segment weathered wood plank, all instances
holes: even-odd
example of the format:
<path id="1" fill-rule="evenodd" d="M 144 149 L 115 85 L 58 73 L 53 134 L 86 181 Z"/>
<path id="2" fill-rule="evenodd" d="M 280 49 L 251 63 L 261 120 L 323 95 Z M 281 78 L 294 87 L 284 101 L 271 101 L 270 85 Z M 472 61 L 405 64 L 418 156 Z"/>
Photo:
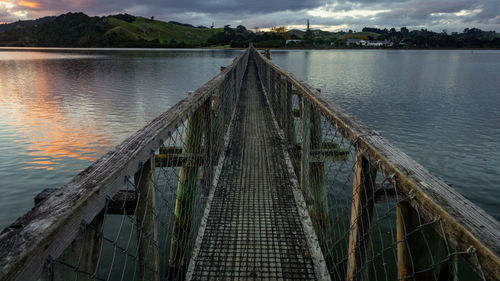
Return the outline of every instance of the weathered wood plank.
<path id="1" fill-rule="evenodd" d="M 138 251 L 137 249 L 139 281 L 159 281 L 159 256 L 158 249 L 159 245 L 158 238 L 158 223 L 156 217 L 156 192 L 154 186 L 154 179 L 155 175 L 154 170 L 155 158 L 151 157 L 148 162 L 147 160 L 135 174 L 134 177 L 135 188 L 137 196 L 137 202 L 135 216 L 137 229 Z"/>
<path id="2" fill-rule="evenodd" d="M 292 93 L 291 95 L 292 88 L 291 84 L 285 78 L 286 88 L 285 86 L 286 91 L 285 95 L 286 99 L 286 105 L 287 119 L 285 123 L 286 125 L 286 132 L 285 136 L 288 143 L 293 146 L 297 144 L 296 127 L 295 119 L 292 113 L 293 106 Z"/>
<path id="3" fill-rule="evenodd" d="M 309 213 L 321 248 L 328 264 L 332 264 L 334 263 L 331 251 L 333 238 L 332 235 L 330 220 L 328 213 L 328 199 L 325 181 L 325 170 L 323 161 L 317 161 L 318 158 L 312 158 L 312 152 L 322 152 L 324 143 L 323 142 L 321 116 L 318 112 L 311 108 L 310 116 L 311 120 L 310 137 L 310 169 L 308 175 L 310 184 L 309 189 L 313 198 L 313 204 L 309 208 Z M 315 154 L 317 156 L 323 154 Z"/>
<path id="4" fill-rule="evenodd" d="M 357 149 L 356 151 L 354 167 L 353 190 L 351 209 L 351 215 L 349 236 L 347 270 L 347 280 L 351 281 L 355 280 L 362 281 L 369 281 L 369 266 L 367 265 L 371 250 L 371 244 L 370 229 L 373 212 L 375 183 L 377 171 L 364 156 L 361 150 Z"/>
<path id="5" fill-rule="evenodd" d="M 174 213 L 175 217 L 170 246 L 169 269 L 169 276 L 175 277 L 183 275 L 187 268 L 188 263 L 187 256 L 189 238 L 189 234 L 191 229 L 193 216 L 194 202 L 197 187 L 199 167 L 191 163 L 187 163 L 180 168 L 175 209 Z M 189 154 L 201 152 L 204 130 L 204 119 L 205 107 L 200 107 L 186 122 L 183 140 L 183 153 Z"/>
<path id="6" fill-rule="evenodd" d="M 306 99 L 302 99 L 302 105 L 301 128 L 301 136 L 302 140 L 301 147 L 301 165 L 300 174 L 301 188 L 303 192 L 304 197 L 307 204 L 309 207 L 312 203 L 313 198 L 310 195 L 310 189 L 309 191 L 310 181 L 309 175 L 310 169 L 310 163 L 311 137 L 311 106 Z"/>
<path id="7" fill-rule="evenodd" d="M 439 233 L 445 233 L 444 237 L 455 251 L 465 251 L 471 247 L 475 250 L 470 252 L 471 254 L 463 256 L 480 275 L 483 271 L 487 280 L 497 280 L 500 273 L 500 223 L 480 208 L 465 198 L 440 179 L 433 175 L 423 167 L 374 131 L 366 126 L 305 83 L 301 82 L 288 72 L 269 62 L 268 67 L 286 76 L 296 89 L 320 110 L 325 117 L 352 143 L 357 143 L 374 165 L 380 168 L 386 177 L 394 175 L 393 180 L 398 188 L 398 192 L 408 195 L 411 189 L 414 195 L 410 202 L 414 208 L 419 208 L 422 215 L 426 220 L 432 220 L 435 216 L 440 217 L 444 232 L 435 225 L 434 229 Z"/>
<path id="8" fill-rule="evenodd" d="M 204 155 L 200 153 L 182 153 L 178 154 L 159 154 L 155 156 L 155 167 L 180 167 L 185 165 L 202 166 L 204 163 Z"/>
<path id="9" fill-rule="evenodd" d="M 204 121 L 204 141 L 202 149 L 203 153 L 203 166 L 201 178 L 203 186 L 203 196 L 207 198 L 209 194 L 213 176 L 212 171 L 214 160 L 216 155 L 213 150 L 211 150 L 212 145 L 213 131 L 213 121 L 212 102 L 212 98 L 211 98 L 205 102 L 203 111 L 205 112 L 203 117 Z"/>
<path id="10" fill-rule="evenodd" d="M 106 208 L 102 210 L 101 214 L 116 215 L 134 215 L 136 206 L 137 199 L 136 192 L 132 190 L 121 190 L 115 194 L 112 199 L 108 201 Z M 34 200 L 35 206 L 40 204 L 45 200 L 53 193 L 60 190 L 59 188 L 46 188 L 35 197 Z"/>
<path id="11" fill-rule="evenodd" d="M 210 96 L 214 88 L 219 87 L 229 74 L 237 70 L 239 64 L 246 65 L 248 57 L 248 50 L 222 72 L 197 90 L 189 97 L 179 102 L 166 112 L 162 114 L 91 165 L 43 202 L 5 228 L 0 234 L 0 280 L 35 280 L 40 274 L 48 256 L 58 257 L 78 235 L 82 220 L 91 222 L 95 216 L 101 212 L 105 205 L 108 197 L 113 197 L 122 187 L 125 177 L 133 175 L 137 169 L 139 162 L 143 162 L 152 156 L 152 152 L 159 148 L 161 141 L 169 138 L 169 132 L 175 131 L 175 126 L 179 125 Z"/>

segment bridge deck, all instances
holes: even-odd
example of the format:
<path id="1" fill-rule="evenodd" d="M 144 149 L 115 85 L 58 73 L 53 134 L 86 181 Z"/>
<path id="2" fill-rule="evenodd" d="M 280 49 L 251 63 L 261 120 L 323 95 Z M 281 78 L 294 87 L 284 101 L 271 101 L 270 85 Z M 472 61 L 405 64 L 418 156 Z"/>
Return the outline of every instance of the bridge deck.
<path id="1" fill-rule="evenodd" d="M 282 141 L 274 124 L 273 117 L 258 78 L 254 61 L 250 59 L 248 68 L 244 80 L 240 99 L 232 129 L 232 135 L 220 178 L 216 187 L 199 251 L 194 258 L 195 264 L 191 280 L 316 280 L 314 265 L 306 236 L 292 188 L 291 177 L 281 145 Z"/>

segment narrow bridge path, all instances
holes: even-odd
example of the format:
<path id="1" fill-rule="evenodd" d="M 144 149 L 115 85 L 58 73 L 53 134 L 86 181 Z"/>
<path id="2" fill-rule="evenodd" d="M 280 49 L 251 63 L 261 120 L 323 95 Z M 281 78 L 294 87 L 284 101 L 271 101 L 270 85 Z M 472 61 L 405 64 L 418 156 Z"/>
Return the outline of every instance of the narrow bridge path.
<path id="1" fill-rule="evenodd" d="M 281 138 L 274 124 L 273 116 L 261 86 L 254 60 L 250 58 L 247 71 L 243 80 L 242 91 L 232 129 L 232 134 L 227 154 L 219 180 L 215 190 L 200 248 L 194 258 L 194 268 L 191 280 L 317 280 L 309 243 L 297 203 L 297 199 L 292 187 L 292 176 L 286 162 Z"/>

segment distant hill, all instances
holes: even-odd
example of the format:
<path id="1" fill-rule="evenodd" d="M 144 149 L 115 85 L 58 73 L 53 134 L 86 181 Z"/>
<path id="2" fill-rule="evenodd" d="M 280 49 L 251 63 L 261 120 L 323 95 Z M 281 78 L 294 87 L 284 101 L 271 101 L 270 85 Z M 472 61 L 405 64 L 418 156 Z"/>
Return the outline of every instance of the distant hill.
<path id="1" fill-rule="evenodd" d="M 33 46 L 56 47 L 99 47 L 103 46 L 124 47 L 192 47 L 204 45 L 210 37 L 224 29 L 211 29 L 174 22 L 167 22 L 143 18 L 125 14 L 114 15 L 103 17 L 90 17 L 82 13 L 68 13 L 55 17 L 48 17 L 35 20 L 17 22 L 9 24 L 0 25 L 0 46 Z"/>
<path id="2" fill-rule="evenodd" d="M 0 25 L 0 46 L 55 47 L 153 47 L 157 48 L 172 47 L 178 48 L 187 47 L 204 47 L 208 46 L 225 47 L 246 47 L 252 42 L 256 47 L 269 48 L 362 48 L 377 47 L 364 44 L 346 46 L 348 39 L 363 39 L 365 43 L 372 40 L 381 40 L 388 42 L 384 48 L 500 48 L 500 35 L 494 31 L 485 31 L 475 28 L 465 28 L 462 33 L 454 32 L 450 34 L 446 32 L 437 33 L 424 29 L 411 31 L 404 27 L 399 30 L 383 28 L 365 27 L 361 32 L 349 31 L 330 32 L 316 29 L 305 31 L 294 29 L 287 31 L 286 28 L 274 29 L 269 32 L 254 32 L 241 25 L 233 28 L 226 24 L 223 28 L 210 28 L 171 21 L 167 22 L 125 14 L 121 14 L 99 17 L 91 17 L 82 13 L 67 13 L 56 17 L 47 17 L 34 20 L 21 21 Z M 287 45 L 288 39 L 301 39 Z"/>
<path id="3" fill-rule="evenodd" d="M 6 31 L 11 30 L 17 28 L 21 28 L 36 24 L 39 24 L 52 21 L 57 17 L 55 16 L 47 16 L 49 17 L 44 17 L 39 19 L 33 20 L 19 21 L 7 24 L 0 24 L 0 33 Z"/>

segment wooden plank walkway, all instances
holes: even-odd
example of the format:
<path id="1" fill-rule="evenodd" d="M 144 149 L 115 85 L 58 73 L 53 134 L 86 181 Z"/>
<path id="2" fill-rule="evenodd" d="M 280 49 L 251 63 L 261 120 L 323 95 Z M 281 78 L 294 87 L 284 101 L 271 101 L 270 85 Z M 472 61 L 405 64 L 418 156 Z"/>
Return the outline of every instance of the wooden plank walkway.
<path id="1" fill-rule="evenodd" d="M 305 207 L 302 196 L 298 190 L 296 181 L 286 160 L 281 138 L 275 125 L 274 119 L 258 78 L 254 60 L 250 59 L 242 87 L 242 93 L 233 123 L 231 137 L 222 172 L 210 203 L 209 215 L 205 225 L 201 242 L 195 251 L 188 276 L 191 280 L 318 280 L 317 269 L 313 259 L 324 263 L 312 230 L 309 217 L 304 213 Z"/>

